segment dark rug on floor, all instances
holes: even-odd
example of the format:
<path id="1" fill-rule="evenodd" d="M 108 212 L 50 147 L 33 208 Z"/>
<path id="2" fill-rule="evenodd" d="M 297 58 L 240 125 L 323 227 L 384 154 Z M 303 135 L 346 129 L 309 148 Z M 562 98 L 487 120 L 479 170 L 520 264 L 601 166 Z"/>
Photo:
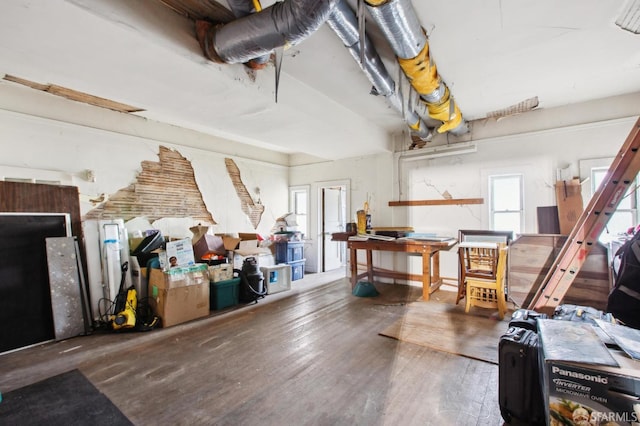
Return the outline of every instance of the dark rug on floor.
<path id="1" fill-rule="evenodd" d="M 0 424 L 7 425 L 89 425 L 93 426 L 104 425 L 132 425 L 125 415 L 78 370 L 72 370 L 67 372 L 24 387 L 2 394 L 2 402 L 0 402 Z"/>

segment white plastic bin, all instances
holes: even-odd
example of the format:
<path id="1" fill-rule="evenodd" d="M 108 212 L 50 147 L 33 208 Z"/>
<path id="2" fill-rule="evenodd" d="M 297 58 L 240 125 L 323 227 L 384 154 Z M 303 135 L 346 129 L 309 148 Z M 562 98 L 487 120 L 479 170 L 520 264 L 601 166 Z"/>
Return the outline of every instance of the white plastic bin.
<path id="1" fill-rule="evenodd" d="M 260 267 L 264 280 L 264 284 L 267 290 L 267 294 L 272 294 L 292 289 L 291 288 L 291 266 L 286 264 L 280 264 L 273 266 L 264 266 Z"/>

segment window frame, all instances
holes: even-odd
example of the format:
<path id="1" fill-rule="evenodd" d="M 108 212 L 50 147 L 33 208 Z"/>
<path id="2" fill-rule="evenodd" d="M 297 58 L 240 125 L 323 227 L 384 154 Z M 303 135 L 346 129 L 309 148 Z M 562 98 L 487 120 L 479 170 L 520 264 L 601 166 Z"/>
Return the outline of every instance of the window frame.
<path id="1" fill-rule="evenodd" d="M 489 215 L 489 229 L 496 231 L 496 214 L 503 213 L 510 213 L 519 212 L 519 230 L 514 229 L 510 230 L 515 234 L 521 234 L 526 229 L 525 224 L 526 217 L 525 206 L 525 196 L 524 173 L 515 172 L 511 173 L 493 173 L 488 175 Z M 497 210 L 494 208 L 495 204 L 495 189 L 494 182 L 500 179 L 514 178 L 517 177 L 519 182 L 519 209 L 515 210 Z"/>
<path id="2" fill-rule="evenodd" d="M 296 215 L 296 221 L 298 224 L 298 230 L 308 237 L 310 229 L 310 185 L 300 185 L 298 186 L 293 186 L 289 187 L 289 198 L 288 203 L 290 212 Z M 306 213 L 302 215 L 299 214 L 296 205 L 297 199 L 296 195 L 302 193 L 306 194 L 306 203 L 305 207 Z"/>

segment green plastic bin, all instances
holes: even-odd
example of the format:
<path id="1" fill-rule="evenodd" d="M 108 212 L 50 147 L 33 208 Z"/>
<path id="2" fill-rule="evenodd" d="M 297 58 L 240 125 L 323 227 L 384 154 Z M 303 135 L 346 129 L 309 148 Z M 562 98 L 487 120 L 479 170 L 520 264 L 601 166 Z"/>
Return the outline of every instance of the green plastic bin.
<path id="1" fill-rule="evenodd" d="M 239 290 L 240 278 L 233 278 L 233 279 L 215 282 L 210 281 L 210 310 L 219 310 L 239 304 Z"/>

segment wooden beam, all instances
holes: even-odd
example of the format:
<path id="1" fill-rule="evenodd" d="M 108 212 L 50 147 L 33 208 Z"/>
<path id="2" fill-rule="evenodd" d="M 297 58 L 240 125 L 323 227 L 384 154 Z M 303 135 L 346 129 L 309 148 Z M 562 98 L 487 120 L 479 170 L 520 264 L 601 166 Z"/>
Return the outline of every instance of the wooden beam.
<path id="1" fill-rule="evenodd" d="M 451 205 L 474 204 L 484 204 L 484 198 L 468 198 L 466 199 L 448 199 L 426 200 L 418 200 L 396 201 L 391 201 L 387 204 L 392 207 L 397 206 L 414 206 L 437 205 Z"/>

